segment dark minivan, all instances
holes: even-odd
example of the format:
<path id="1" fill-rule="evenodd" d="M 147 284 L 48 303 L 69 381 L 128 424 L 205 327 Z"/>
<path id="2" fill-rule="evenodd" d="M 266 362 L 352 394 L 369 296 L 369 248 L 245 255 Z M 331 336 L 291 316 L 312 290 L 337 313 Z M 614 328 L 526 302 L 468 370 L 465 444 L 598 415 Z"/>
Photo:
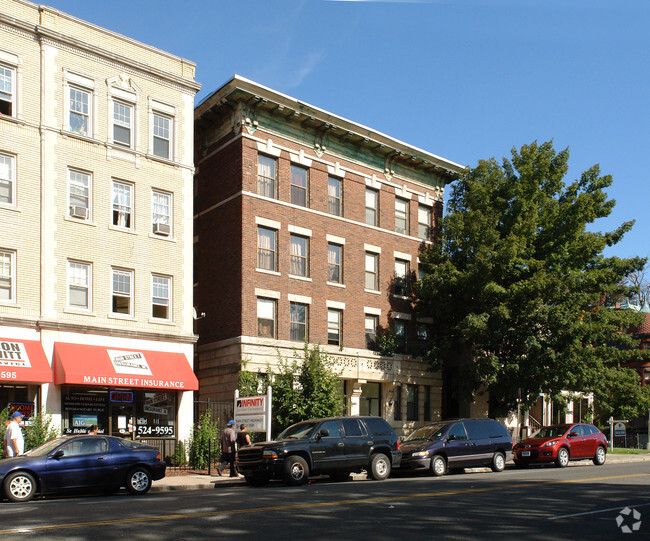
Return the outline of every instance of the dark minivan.
<path id="1" fill-rule="evenodd" d="M 435 476 L 442 476 L 449 470 L 488 466 L 495 472 L 503 471 L 506 462 L 512 458 L 512 439 L 506 428 L 499 422 L 489 419 L 459 419 L 438 422 L 419 428 L 409 435 L 401 444 L 402 458 L 399 470 L 428 470 Z"/>

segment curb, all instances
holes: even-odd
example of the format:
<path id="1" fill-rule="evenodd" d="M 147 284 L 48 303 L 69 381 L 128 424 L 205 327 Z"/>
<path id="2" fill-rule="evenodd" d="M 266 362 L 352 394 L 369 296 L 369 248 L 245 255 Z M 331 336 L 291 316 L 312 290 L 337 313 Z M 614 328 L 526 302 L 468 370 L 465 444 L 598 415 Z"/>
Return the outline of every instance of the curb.
<path id="1" fill-rule="evenodd" d="M 149 492 L 164 492 L 177 491 L 200 490 L 211 490 L 224 487 L 244 486 L 246 483 L 244 479 L 233 479 L 235 480 L 215 481 L 202 483 L 182 484 L 167 484 L 159 485 L 153 484 Z"/>

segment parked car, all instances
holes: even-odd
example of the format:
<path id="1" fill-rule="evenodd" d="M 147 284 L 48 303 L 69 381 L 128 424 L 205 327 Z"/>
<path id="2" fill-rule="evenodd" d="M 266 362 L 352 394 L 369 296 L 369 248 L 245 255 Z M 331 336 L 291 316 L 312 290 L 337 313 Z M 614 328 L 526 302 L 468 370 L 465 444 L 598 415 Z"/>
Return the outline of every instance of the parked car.
<path id="1" fill-rule="evenodd" d="M 400 471 L 417 470 L 429 470 L 432 475 L 442 476 L 449 470 L 455 470 L 471 467 L 489 466 L 496 473 L 504 470 L 506 462 L 512 458 L 512 439 L 506 428 L 499 422 L 489 419 L 460 419 L 438 422 L 419 428 L 409 435 L 401 444 L 402 456 Z"/>
<path id="2" fill-rule="evenodd" d="M 148 493 L 153 480 L 162 479 L 165 475 L 166 464 L 161 461 L 160 452 L 155 448 L 132 441 L 109 436 L 80 435 L 59 437 L 20 456 L 0 460 L 0 481 L 5 497 L 14 502 L 27 502 L 37 494 L 43 495 L 81 489 L 90 490 L 101 490 L 111 494 L 124 486 L 130 494 L 139 495 Z"/>
<path id="3" fill-rule="evenodd" d="M 554 463 L 559 467 L 566 467 L 571 460 L 581 460 L 590 459 L 597 465 L 602 465 L 606 462 L 607 444 L 607 437 L 593 425 L 578 423 L 547 426 L 541 428 L 529 438 L 522 441 L 514 446 L 514 462 L 519 467 L 524 467 L 532 463 Z"/>
<path id="4" fill-rule="evenodd" d="M 292 425 L 283 431 L 275 441 L 256 444 L 238 450 L 237 468 L 250 485 L 266 484 L 271 479 L 283 479 L 288 485 L 299 485 L 305 483 L 310 475 L 329 474 L 334 480 L 344 480 L 349 478 L 350 473 L 365 470 L 371 479 L 382 480 L 388 477 L 393 467 L 399 464 L 401 456 L 397 435 L 384 419 L 377 417 L 342 417 L 306 421 Z"/>

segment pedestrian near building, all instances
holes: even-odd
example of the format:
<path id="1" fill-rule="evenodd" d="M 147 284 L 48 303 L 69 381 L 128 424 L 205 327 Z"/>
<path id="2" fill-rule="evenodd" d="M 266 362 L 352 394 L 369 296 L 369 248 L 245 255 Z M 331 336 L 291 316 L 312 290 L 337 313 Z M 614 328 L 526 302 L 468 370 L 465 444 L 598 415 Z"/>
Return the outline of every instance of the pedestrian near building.
<path id="1" fill-rule="evenodd" d="M 11 416 L 11 421 L 7 427 L 4 438 L 5 454 L 9 457 L 19 456 L 23 454 L 24 450 L 24 440 L 20 424 L 22 421 L 22 415 L 16 411 Z"/>
<path id="2" fill-rule="evenodd" d="M 237 440 L 237 436 L 234 429 L 235 424 L 235 420 L 230 420 L 227 425 L 222 434 L 221 440 L 222 456 L 222 461 L 217 470 L 218 475 L 221 476 L 223 471 L 228 464 L 230 467 L 230 477 L 238 477 L 235 461 L 235 445 Z"/>
<path id="3" fill-rule="evenodd" d="M 240 424 L 240 431 L 237 435 L 237 449 L 241 449 L 242 447 L 251 446 L 251 440 L 249 435 L 247 431 L 247 426 L 244 424 Z"/>

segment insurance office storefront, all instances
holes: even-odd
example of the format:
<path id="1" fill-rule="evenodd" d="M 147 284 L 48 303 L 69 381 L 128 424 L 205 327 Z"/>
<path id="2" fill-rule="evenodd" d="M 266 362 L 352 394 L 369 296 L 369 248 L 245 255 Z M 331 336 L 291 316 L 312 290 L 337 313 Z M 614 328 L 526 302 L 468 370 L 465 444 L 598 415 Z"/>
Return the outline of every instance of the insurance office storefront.
<path id="1" fill-rule="evenodd" d="M 64 434 L 85 433 L 91 425 L 97 425 L 101 433 L 136 439 L 163 438 L 176 439 L 187 430 L 179 430 L 179 402 L 184 392 L 198 390 L 198 381 L 184 354 L 180 353 L 114 348 L 92 345 L 54 342 L 54 384 L 61 387 L 61 426 Z"/>

